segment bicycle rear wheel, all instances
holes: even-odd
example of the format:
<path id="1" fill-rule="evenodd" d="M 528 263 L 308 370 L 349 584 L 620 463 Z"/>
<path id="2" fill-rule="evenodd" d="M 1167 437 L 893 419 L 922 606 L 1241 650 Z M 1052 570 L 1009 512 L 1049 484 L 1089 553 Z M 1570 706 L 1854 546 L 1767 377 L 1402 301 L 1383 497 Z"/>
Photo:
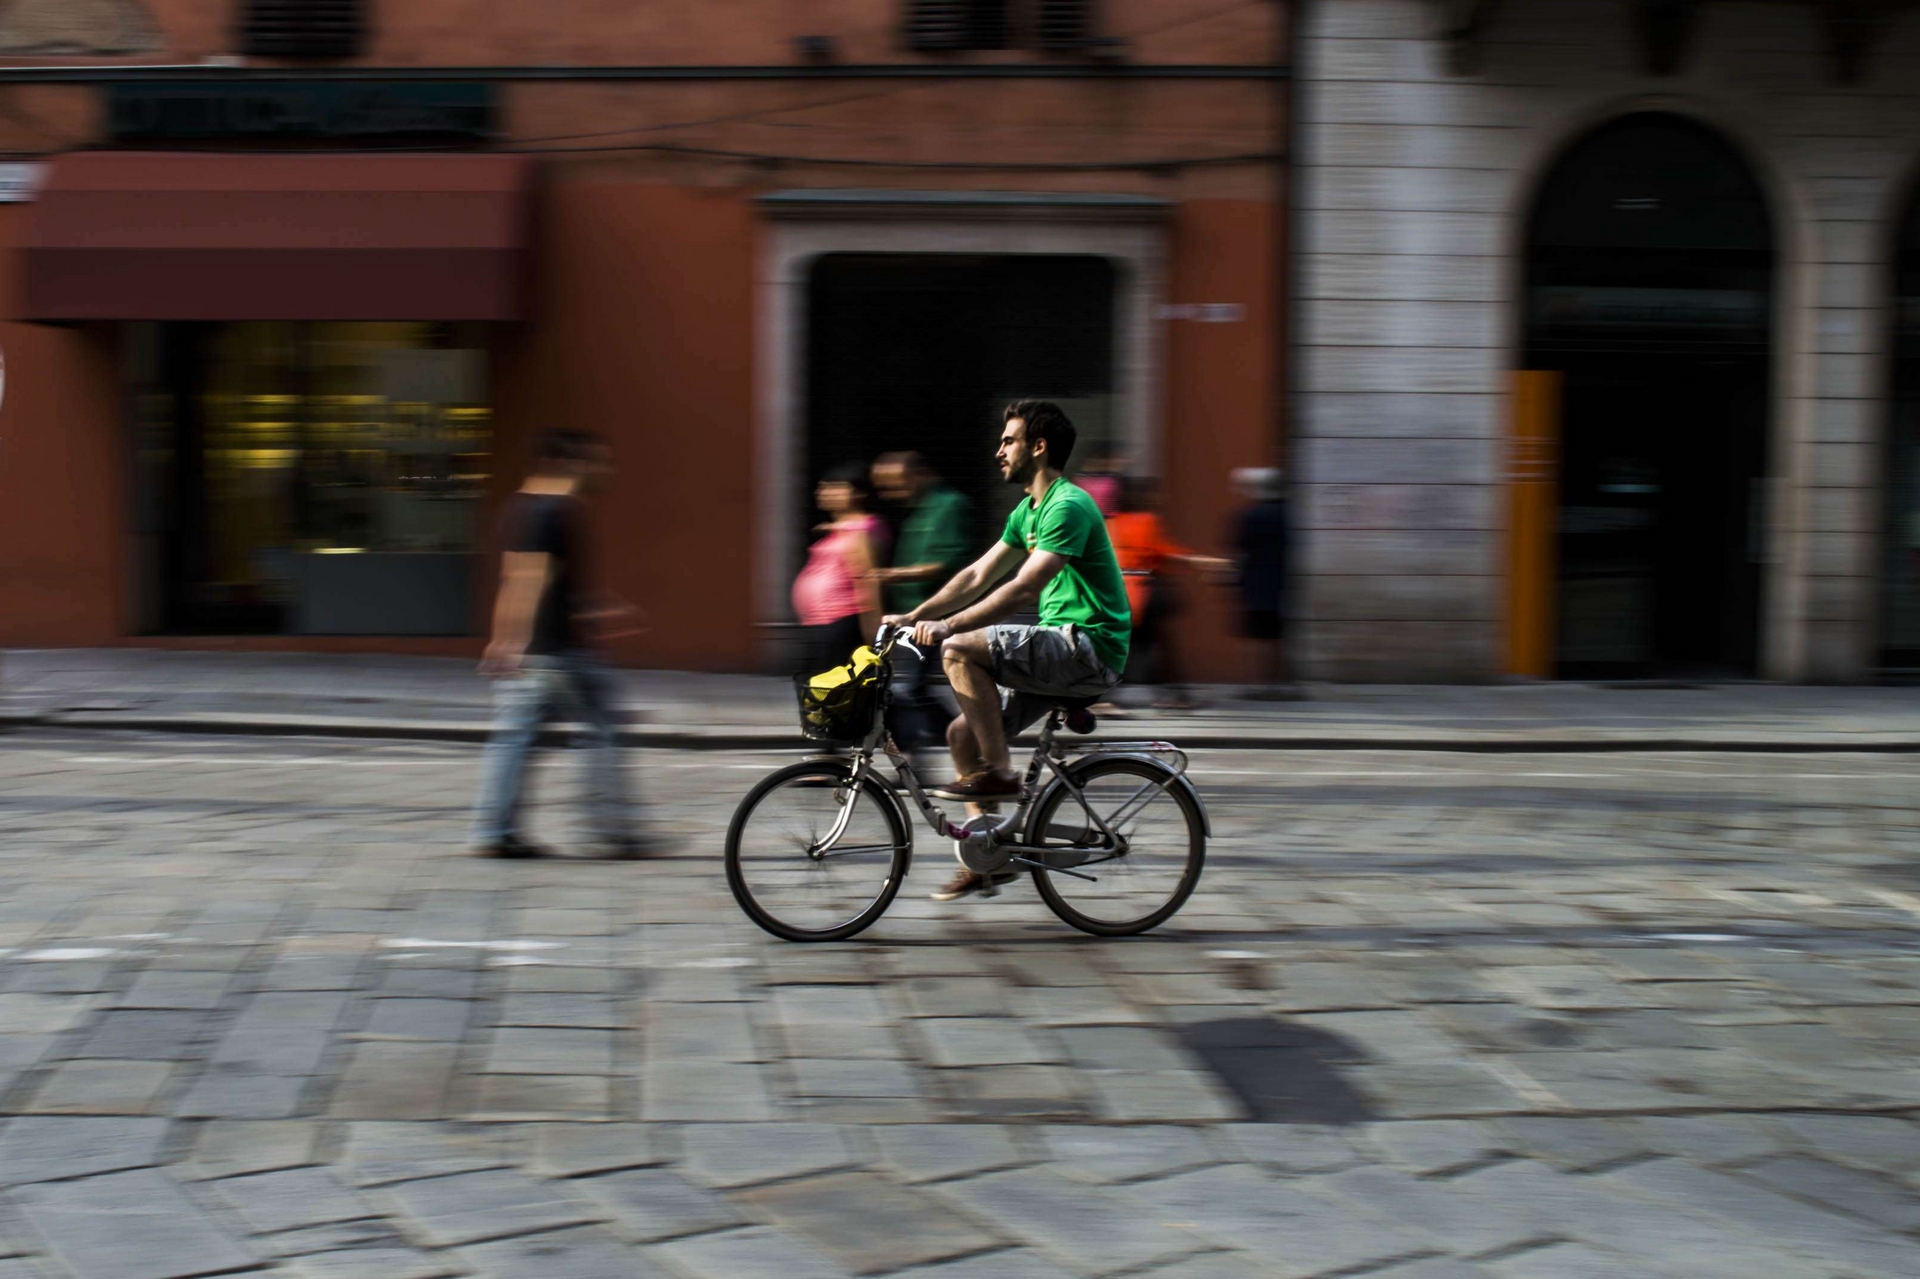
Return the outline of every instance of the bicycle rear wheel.
<path id="1" fill-rule="evenodd" d="M 1046 850 L 1032 876 L 1043 899 L 1060 918 L 1080 930 L 1100 936 L 1124 936 L 1148 931 L 1172 916 L 1188 899 L 1198 882 L 1205 860 L 1205 823 L 1196 801 L 1171 769 L 1150 760 L 1112 757 L 1087 759 L 1067 771 L 1085 799 L 1086 809 L 1066 785 L 1056 785 L 1043 797 L 1030 822 L 1028 844 Z M 1116 847 L 1090 816 L 1088 808 L 1122 839 Z"/>
<path id="2" fill-rule="evenodd" d="M 728 885 L 745 914 L 770 934 L 795 942 L 843 940 L 860 933 L 883 914 L 898 892 L 908 868 L 911 847 L 905 821 L 892 794 L 871 775 L 854 790 L 849 760 L 810 760 L 785 767 L 762 780 L 742 801 L 731 823 L 724 851 Z M 847 807 L 845 827 L 837 839 L 827 842 Z"/>

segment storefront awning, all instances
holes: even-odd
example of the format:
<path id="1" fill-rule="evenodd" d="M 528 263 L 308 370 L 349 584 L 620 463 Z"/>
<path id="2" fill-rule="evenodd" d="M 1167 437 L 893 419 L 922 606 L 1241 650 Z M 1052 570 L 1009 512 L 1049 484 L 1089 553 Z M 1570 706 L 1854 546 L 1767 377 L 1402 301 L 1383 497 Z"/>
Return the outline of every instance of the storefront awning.
<path id="1" fill-rule="evenodd" d="M 54 159 L 36 198 L 23 254 L 24 299 L 20 318 L 44 321 L 120 320 L 515 320 L 523 314 L 531 164 L 527 157 L 506 155 L 160 153 L 78 152 Z"/>

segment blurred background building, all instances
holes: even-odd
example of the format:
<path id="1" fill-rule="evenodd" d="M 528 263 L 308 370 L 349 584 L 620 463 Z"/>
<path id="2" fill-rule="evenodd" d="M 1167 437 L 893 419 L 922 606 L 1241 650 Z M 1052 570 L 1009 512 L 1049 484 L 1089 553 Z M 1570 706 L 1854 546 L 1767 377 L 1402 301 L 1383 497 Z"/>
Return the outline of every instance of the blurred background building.
<path id="1" fill-rule="evenodd" d="M 1852 681 L 1920 666 L 1920 9 L 1906 2 L 1758 3 L 1682 0 L 1316 0 L 1302 8 L 1297 182 L 1301 364 L 1293 427 L 1306 590 L 1302 639 L 1308 669 L 1333 678 L 1473 679 L 1512 669 L 1540 675 L 1736 676 Z"/>
<path id="2" fill-rule="evenodd" d="M 0 282 L 7 389 L 0 429 L 0 644 L 234 644 L 447 653 L 473 652 L 490 592 L 492 513 L 544 426 L 601 429 L 620 453 L 615 491 L 598 507 L 600 576 L 651 610 L 657 626 L 616 651 L 629 664 L 748 670 L 777 660 L 788 585 L 809 537 L 812 480 L 833 464 L 916 447 L 977 503 L 983 545 L 1010 501 L 991 470 L 999 404 L 1018 394 L 1059 398 L 1084 426 L 1083 461 L 1105 454 L 1166 478 L 1171 531 L 1202 548 L 1219 544 L 1233 468 L 1274 459 L 1280 419 L 1286 10 L 1273 0 L 970 0 L 504 5 L 432 0 L 3 0 L 0 4 Z M 1195 663 L 1234 674 L 1224 605 L 1202 595 L 1186 623 Z"/>

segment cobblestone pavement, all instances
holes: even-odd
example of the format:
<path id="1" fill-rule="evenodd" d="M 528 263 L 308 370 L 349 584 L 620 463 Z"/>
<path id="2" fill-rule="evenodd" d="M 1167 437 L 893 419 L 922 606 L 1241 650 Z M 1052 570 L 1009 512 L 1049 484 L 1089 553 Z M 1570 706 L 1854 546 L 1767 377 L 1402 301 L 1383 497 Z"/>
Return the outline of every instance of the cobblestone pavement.
<path id="1" fill-rule="evenodd" d="M 778 756 L 633 754 L 642 788 L 663 799 L 674 855 L 646 863 L 477 861 L 460 854 L 477 753 L 471 747 L 33 732 L 0 741 L 0 1279 L 160 1279 L 254 1271 L 312 1279 L 740 1279 L 880 1275 L 935 1279 L 1376 1275 L 1386 1279 L 1588 1279 L 1593 1276 L 1910 1278 L 1920 1272 L 1920 761 L 1904 755 L 1528 755 L 1201 753 L 1194 766 L 1218 828 L 1203 885 L 1182 914 L 1155 937 L 1111 943 L 1071 933 L 1022 885 L 995 901 L 936 906 L 923 896 L 951 867 L 930 840 L 895 911 L 861 942 L 805 949 L 771 941 L 739 917 L 719 872 L 719 837 L 736 797 Z M 534 830 L 567 844 L 570 769 L 552 769 Z"/>

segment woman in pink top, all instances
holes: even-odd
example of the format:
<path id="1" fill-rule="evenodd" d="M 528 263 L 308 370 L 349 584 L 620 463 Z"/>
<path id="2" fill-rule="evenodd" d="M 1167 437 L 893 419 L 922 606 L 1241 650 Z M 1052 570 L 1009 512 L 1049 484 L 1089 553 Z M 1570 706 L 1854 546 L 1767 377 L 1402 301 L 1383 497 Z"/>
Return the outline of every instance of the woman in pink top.
<path id="1" fill-rule="evenodd" d="M 866 512 L 871 498 L 864 466 L 844 465 L 831 470 L 816 486 L 815 504 L 830 517 L 819 529 L 825 534 L 812 545 L 807 562 L 792 586 L 792 604 L 806 635 L 804 672 L 813 673 L 846 663 L 855 647 L 870 641 L 883 614 L 873 572 L 883 555 L 887 537 L 882 521 Z"/>

